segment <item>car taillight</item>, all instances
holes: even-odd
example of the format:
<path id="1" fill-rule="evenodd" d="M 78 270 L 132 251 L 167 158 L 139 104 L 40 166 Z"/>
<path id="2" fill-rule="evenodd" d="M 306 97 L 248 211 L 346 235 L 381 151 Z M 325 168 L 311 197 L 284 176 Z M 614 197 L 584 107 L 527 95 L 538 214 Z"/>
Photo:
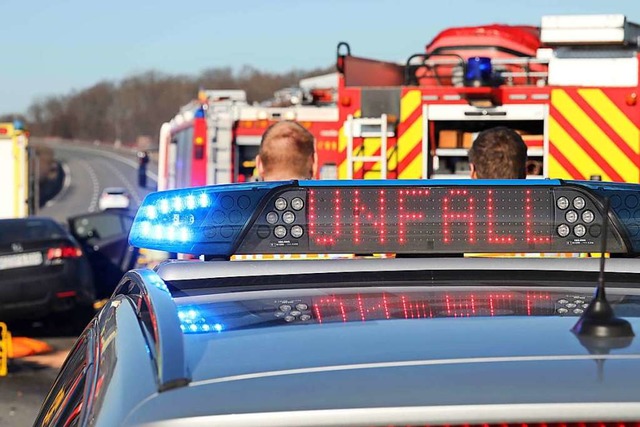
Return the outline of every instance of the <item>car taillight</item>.
<path id="1" fill-rule="evenodd" d="M 81 249 L 73 246 L 62 246 L 60 247 L 52 248 L 48 249 L 47 254 L 47 259 L 50 260 L 60 259 L 67 258 L 77 258 L 83 255 Z"/>

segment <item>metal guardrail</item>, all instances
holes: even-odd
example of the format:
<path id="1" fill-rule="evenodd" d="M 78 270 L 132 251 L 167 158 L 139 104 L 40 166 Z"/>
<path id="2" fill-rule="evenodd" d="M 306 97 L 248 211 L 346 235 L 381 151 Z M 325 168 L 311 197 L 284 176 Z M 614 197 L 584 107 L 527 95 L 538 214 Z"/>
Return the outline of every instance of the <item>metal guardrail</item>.
<path id="1" fill-rule="evenodd" d="M 0 376 L 6 376 L 8 372 L 8 359 L 13 356 L 12 341 L 11 333 L 9 331 L 6 324 L 0 321 Z"/>

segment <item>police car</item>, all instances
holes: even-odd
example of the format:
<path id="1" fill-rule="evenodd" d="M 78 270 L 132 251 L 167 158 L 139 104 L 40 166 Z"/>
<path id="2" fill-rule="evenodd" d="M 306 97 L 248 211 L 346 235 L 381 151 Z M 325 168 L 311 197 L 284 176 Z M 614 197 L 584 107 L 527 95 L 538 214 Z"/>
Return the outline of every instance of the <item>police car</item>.
<path id="1" fill-rule="evenodd" d="M 129 239 L 133 246 L 199 256 L 200 260 L 165 262 L 153 270 L 132 270 L 125 274 L 113 296 L 80 336 L 43 405 L 35 426 L 502 426 L 637 426 L 640 421 L 640 342 L 633 334 L 640 329 L 640 262 L 634 258 L 640 251 L 640 185 L 558 181 L 432 181 L 300 181 L 225 185 L 152 193 L 146 198 L 133 223 Z M 504 253 L 524 253 L 532 256 L 499 257 Z M 547 253 L 570 254 L 559 258 L 540 257 Z M 315 254 L 329 259 L 307 260 Z M 353 254 L 345 260 L 337 254 Z"/>

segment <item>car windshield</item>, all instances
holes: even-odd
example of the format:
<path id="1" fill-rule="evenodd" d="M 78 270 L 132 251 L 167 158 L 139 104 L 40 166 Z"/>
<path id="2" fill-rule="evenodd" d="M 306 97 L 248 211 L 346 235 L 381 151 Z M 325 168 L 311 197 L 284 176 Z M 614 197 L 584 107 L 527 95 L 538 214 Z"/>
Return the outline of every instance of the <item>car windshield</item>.
<path id="1" fill-rule="evenodd" d="M 25 242 L 50 239 L 56 239 L 65 237 L 66 233 L 60 226 L 53 221 L 45 219 L 20 219 L 18 220 L 4 220 L 0 221 L 0 244 L 19 242 Z"/>

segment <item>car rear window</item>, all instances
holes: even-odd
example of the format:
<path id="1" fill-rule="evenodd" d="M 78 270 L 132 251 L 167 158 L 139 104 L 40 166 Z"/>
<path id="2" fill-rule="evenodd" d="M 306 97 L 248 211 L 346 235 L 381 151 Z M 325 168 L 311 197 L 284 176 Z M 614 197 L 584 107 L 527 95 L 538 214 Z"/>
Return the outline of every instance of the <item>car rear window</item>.
<path id="1" fill-rule="evenodd" d="M 110 195 L 121 195 L 125 194 L 125 192 L 124 190 L 120 190 L 117 189 L 113 190 L 105 190 L 105 194 L 106 193 Z"/>
<path id="2" fill-rule="evenodd" d="M 24 242 L 50 239 L 63 238 L 66 234 L 62 227 L 53 221 L 45 219 L 20 219 L 16 220 L 4 220 L 0 221 L 0 243 Z"/>

